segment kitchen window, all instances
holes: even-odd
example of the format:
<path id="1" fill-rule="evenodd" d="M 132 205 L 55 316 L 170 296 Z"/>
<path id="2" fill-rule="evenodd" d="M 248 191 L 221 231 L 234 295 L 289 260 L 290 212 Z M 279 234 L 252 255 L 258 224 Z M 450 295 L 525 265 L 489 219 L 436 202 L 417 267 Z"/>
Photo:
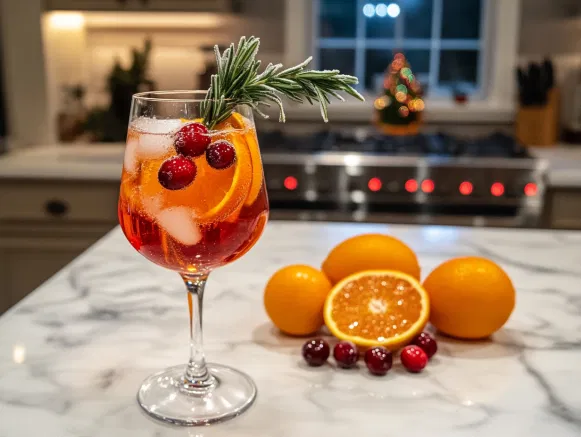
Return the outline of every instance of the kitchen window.
<path id="1" fill-rule="evenodd" d="M 446 95 L 455 90 L 472 95 L 480 91 L 483 80 L 485 57 L 484 46 L 486 11 L 486 0 L 409 0 L 387 1 L 351 0 L 316 0 L 314 4 L 315 54 L 318 67 L 324 69 L 340 68 L 344 72 L 355 75 L 362 80 L 362 88 L 370 92 L 378 92 L 381 88 L 385 69 L 397 51 L 402 51 L 406 56 L 416 76 L 430 95 Z"/>
<path id="2" fill-rule="evenodd" d="M 337 68 L 360 77 L 362 92 L 372 100 L 381 85 L 382 75 L 397 49 L 406 54 L 414 72 L 427 91 L 424 118 L 429 121 L 460 122 L 510 122 L 514 116 L 516 89 L 515 70 L 517 66 L 521 1 L 495 0 L 286 0 L 285 63 L 289 65 L 298 63 L 310 55 L 314 56 L 316 66 L 322 68 Z M 349 102 L 329 107 L 332 119 L 368 121 L 371 109 L 367 103 Z M 456 90 L 469 93 L 469 102 L 461 106 L 454 104 L 450 94 Z M 296 116 L 308 119 L 319 116 L 316 108 L 311 111 L 303 107 Z"/>

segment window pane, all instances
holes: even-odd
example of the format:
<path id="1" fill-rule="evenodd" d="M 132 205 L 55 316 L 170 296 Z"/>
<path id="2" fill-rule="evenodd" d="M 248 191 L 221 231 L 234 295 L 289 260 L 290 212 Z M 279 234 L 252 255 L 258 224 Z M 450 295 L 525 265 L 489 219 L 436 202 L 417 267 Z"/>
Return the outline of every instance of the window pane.
<path id="1" fill-rule="evenodd" d="M 442 34 L 442 38 L 447 39 L 480 39 L 480 27 L 482 8 L 482 0 L 443 0 Z"/>
<path id="2" fill-rule="evenodd" d="M 319 69 L 327 70 L 338 69 L 344 74 L 353 75 L 355 74 L 355 51 L 352 49 L 320 49 L 319 54 Z"/>
<path id="3" fill-rule="evenodd" d="M 409 0 L 402 3 L 404 22 L 404 38 L 431 38 L 431 34 L 433 10 L 433 0 Z"/>
<path id="4" fill-rule="evenodd" d="M 367 50 L 366 54 L 365 75 L 365 89 L 376 92 L 380 90 L 383 76 L 389 64 L 393 61 L 394 53 L 390 50 Z M 430 55 L 430 50 L 406 50 L 404 53 L 414 74 L 429 73 Z"/>
<path id="5" fill-rule="evenodd" d="M 320 37 L 355 37 L 356 33 L 356 13 L 362 13 L 362 11 L 357 11 L 357 0 L 319 0 L 320 14 L 319 19 Z"/>
<path id="6" fill-rule="evenodd" d="M 470 50 L 443 50 L 441 53 L 440 62 L 439 80 L 440 85 L 447 86 L 454 85 L 460 83 L 477 85 L 478 71 L 479 52 Z"/>
<path id="7" fill-rule="evenodd" d="M 395 34 L 395 24 L 396 18 L 392 18 L 387 12 L 386 5 L 385 3 L 370 2 L 365 5 L 371 4 L 376 7 L 376 12 L 379 9 L 379 13 L 367 14 L 364 13 L 366 26 L 366 34 L 367 38 L 394 38 Z M 389 2 L 393 4 L 398 2 Z M 357 12 L 361 14 L 361 11 Z M 379 8 L 377 8 L 380 4 Z"/>

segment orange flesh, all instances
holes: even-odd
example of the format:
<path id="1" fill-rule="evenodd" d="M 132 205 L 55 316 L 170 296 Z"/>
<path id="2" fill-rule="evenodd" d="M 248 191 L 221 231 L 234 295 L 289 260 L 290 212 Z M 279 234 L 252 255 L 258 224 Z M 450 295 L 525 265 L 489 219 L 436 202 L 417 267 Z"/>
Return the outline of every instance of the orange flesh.
<path id="1" fill-rule="evenodd" d="M 356 279 L 346 284 L 341 291 L 334 296 L 332 303 L 332 318 L 339 330 L 350 336 L 356 336 L 381 342 L 387 339 L 406 332 L 421 317 L 422 307 L 422 297 L 412 284 L 405 280 L 385 275 L 383 276 L 369 276 Z"/>

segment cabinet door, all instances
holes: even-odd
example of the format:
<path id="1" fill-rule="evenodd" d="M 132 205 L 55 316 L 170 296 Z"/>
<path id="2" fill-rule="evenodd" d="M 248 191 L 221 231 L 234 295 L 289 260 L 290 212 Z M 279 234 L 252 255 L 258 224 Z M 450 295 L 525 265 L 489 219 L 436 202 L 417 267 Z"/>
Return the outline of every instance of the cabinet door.
<path id="1" fill-rule="evenodd" d="M 61 269 L 77 257 L 84 249 L 83 248 L 57 249 L 44 248 L 0 250 L 0 259 L 3 263 L 2 280 L 0 303 L 0 313 L 9 308 L 21 300 Z"/>
<path id="2" fill-rule="evenodd" d="M 558 188 L 550 188 L 547 193 L 545 199 L 545 226 L 555 229 L 566 229 L 581 230 L 581 189 L 575 187 L 571 188 Z"/>
<path id="3" fill-rule="evenodd" d="M 102 236 L 111 227 L 102 225 L 96 226 L 67 224 L 15 223 L 3 224 L 0 220 L 0 314 L 15 304 L 30 293 L 73 260 Z"/>

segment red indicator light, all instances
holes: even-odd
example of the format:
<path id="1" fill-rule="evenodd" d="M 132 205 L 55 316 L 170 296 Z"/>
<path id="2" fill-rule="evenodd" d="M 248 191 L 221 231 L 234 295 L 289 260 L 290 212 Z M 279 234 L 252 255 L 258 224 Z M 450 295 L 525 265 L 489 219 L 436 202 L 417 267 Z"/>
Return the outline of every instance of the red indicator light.
<path id="1" fill-rule="evenodd" d="M 406 181 L 405 186 L 405 190 L 410 193 L 413 193 L 417 191 L 418 189 L 418 185 L 417 181 L 413 179 L 410 179 Z"/>
<path id="2" fill-rule="evenodd" d="M 369 190 L 373 192 L 377 192 L 381 190 L 382 186 L 382 183 L 380 179 L 376 177 L 369 179 L 368 186 Z"/>
<path id="3" fill-rule="evenodd" d="M 431 193 L 434 191 L 435 187 L 435 185 L 433 181 L 429 179 L 425 179 L 427 180 L 422 181 L 421 186 L 421 190 L 425 193 Z"/>
<path id="4" fill-rule="evenodd" d="M 503 184 L 499 182 L 496 182 L 492 184 L 490 191 L 493 196 L 498 197 L 502 196 L 504 194 L 505 190 L 505 189 Z"/>
<path id="5" fill-rule="evenodd" d="M 291 191 L 295 190 L 298 186 L 298 182 L 296 178 L 292 176 L 289 176 L 284 179 L 284 186 L 287 190 Z"/>
<path id="6" fill-rule="evenodd" d="M 536 183 L 529 183 L 525 185 L 524 190 L 525 195 L 530 197 L 533 196 L 537 195 L 538 191 L 538 187 Z"/>
<path id="7" fill-rule="evenodd" d="M 471 182 L 467 181 L 463 181 L 459 186 L 459 191 L 462 195 L 467 196 L 473 193 L 473 185 Z"/>

